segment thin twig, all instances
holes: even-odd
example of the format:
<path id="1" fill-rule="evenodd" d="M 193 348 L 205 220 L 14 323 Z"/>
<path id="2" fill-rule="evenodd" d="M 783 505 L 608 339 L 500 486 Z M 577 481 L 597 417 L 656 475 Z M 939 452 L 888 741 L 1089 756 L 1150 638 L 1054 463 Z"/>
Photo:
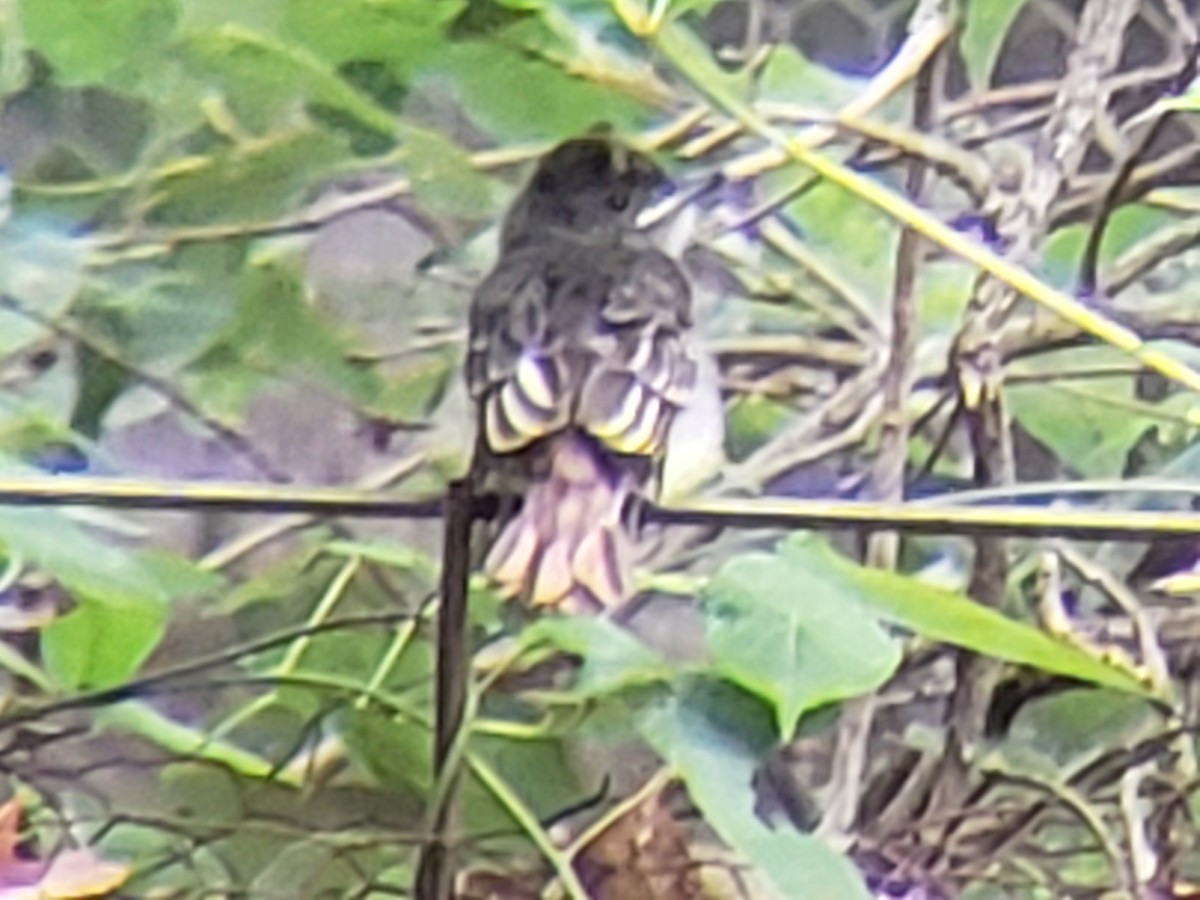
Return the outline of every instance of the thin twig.
<path id="1" fill-rule="evenodd" d="M 903 499 L 910 427 L 908 407 L 912 384 L 917 335 L 916 288 L 919 256 L 924 241 L 912 228 L 902 228 L 897 249 L 892 302 L 888 364 L 883 377 L 883 402 L 878 453 L 870 475 L 874 497 L 896 503 Z M 838 728 L 831 781 L 831 801 L 821 822 L 821 830 L 838 845 L 847 843 L 856 820 L 864 811 L 859 808 L 865 787 L 877 695 L 872 693 L 847 702 Z M 942 54 L 931 56 L 918 73 L 914 83 L 913 129 L 919 133 L 928 129 L 932 120 L 934 83 L 944 68 Z M 893 530 L 871 533 L 867 546 L 866 561 L 869 566 L 894 571 L 899 555 L 899 534 Z M 919 204 L 925 189 L 927 163 L 916 156 L 910 161 L 906 184 L 906 194 Z M 917 4 L 914 20 L 942 12 L 939 2 Z"/>
<path id="2" fill-rule="evenodd" d="M 155 230 L 132 230 L 115 234 L 100 235 L 92 240 L 92 248 L 104 258 L 106 253 L 126 256 L 134 250 L 143 255 L 153 251 L 168 253 L 192 244 L 213 243 L 251 238 L 277 237 L 311 232 L 352 213 L 390 205 L 411 193 L 412 183 L 406 178 L 399 178 L 330 199 L 319 200 L 310 207 L 292 215 L 269 220 Z M 537 157 L 545 147 L 481 151 L 471 157 L 472 165 L 482 171 L 490 171 L 516 165 Z"/>
<path id="3" fill-rule="evenodd" d="M 1157 117 L 1144 132 L 1119 166 L 1102 198 L 1081 259 L 1077 281 L 1078 292 L 1085 297 L 1095 296 L 1099 288 L 1099 261 L 1105 233 L 1124 196 L 1125 189 L 1135 171 L 1138 161 L 1160 135 L 1173 116 L 1170 111 Z"/>
<path id="4" fill-rule="evenodd" d="M 1141 661 L 1149 676 L 1149 682 L 1155 689 L 1164 690 L 1169 686 L 1170 672 L 1165 652 L 1157 637 L 1156 630 L 1150 616 L 1135 592 L 1131 590 L 1109 570 L 1063 542 L 1056 542 L 1055 550 L 1062 558 L 1064 562 L 1084 580 L 1104 592 L 1128 618 L 1132 625 L 1138 644 Z"/>
<path id="5" fill-rule="evenodd" d="M 69 697 L 19 709 L 0 716 L 0 731 L 8 730 L 25 723 L 42 720 L 51 715 L 72 710 L 100 707 L 147 695 L 164 686 L 193 675 L 204 674 L 252 656 L 290 645 L 297 640 L 319 634 L 373 626 L 388 626 L 413 619 L 413 614 L 406 611 L 391 612 L 331 619 L 315 625 L 306 623 L 299 627 L 283 631 L 146 675 L 113 687 L 83 692 Z"/>

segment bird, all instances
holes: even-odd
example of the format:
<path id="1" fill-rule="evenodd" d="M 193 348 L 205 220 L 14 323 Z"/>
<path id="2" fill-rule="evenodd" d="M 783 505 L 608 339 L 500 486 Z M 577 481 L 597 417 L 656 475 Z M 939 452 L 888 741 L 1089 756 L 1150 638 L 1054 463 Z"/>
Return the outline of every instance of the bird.
<path id="1" fill-rule="evenodd" d="M 671 181 L 654 161 L 608 134 L 593 133 L 561 143 L 543 157 L 501 224 L 497 264 L 477 288 L 470 306 L 466 378 L 478 421 L 471 477 L 476 490 L 498 498 L 482 569 L 500 595 L 531 607 L 594 614 L 616 608 L 630 599 L 639 503 L 654 494 L 672 421 L 690 400 L 697 381 L 697 360 L 687 341 L 692 324 L 692 292 L 682 267 L 637 225 L 671 190 Z"/>

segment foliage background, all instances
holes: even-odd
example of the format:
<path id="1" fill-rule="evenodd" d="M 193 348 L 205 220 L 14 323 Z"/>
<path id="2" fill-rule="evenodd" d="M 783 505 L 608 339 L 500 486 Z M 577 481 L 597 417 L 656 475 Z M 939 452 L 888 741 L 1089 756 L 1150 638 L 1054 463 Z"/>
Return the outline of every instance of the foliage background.
<path id="1" fill-rule="evenodd" d="M 42 470 L 184 480 L 346 485 L 427 496 L 464 468 L 470 416 L 457 372 L 467 300 L 492 257 L 496 223 L 531 158 L 600 121 L 652 148 L 685 186 L 719 175 L 688 258 L 704 303 L 701 325 L 718 366 L 726 429 L 722 463 L 691 474 L 735 509 L 758 493 L 800 497 L 1020 499 L 1043 506 L 1061 495 L 1082 510 L 1187 509 L 1196 466 L 1194 396 L 1081 326 L 1026 302 L 992 302 L 974 267 L 938 246 L 937 222 L 1084 301 L 1102 324 L 1126 326 L 1177 361 L 1195 364 L 1194 245 L 1197 239 L 1194 5 L 1180 0 L 974 0 L 947 10 L 935 3 L 695 0 L 656 4 L 660 19 L 630 0 L 0 0 L 0 156 L 5 168 L 0 244 L 0 450 L 8 476 Z M 835 534 L 832 540 L 733 530 L 656 529 L 645 601 L 621 621 L 546 619 L 518 628 L 480 588 L 473 599 L 477 685 L 462 769 L 463 893 L 500 898 L 537 896 L 555 869 L 576 896 L 1001 897 L 1183 896 L 1200 875 L 1195 828 L 1195 617 L 1184 573 L 1195 559 L 1191 540 L 1135 545 Z M 119 897 L 405 897 L 439 792 L 428 758 L 439 541 L 431 523 L 20 508 L 0 511 L 4 569 L 0 758 L 6 791 L 24 803 L 24 852 L 47 857 L 77 845 L 129 866 Z M 861 195 L 855 172 L 920 202 L 909 229 Z M 821 145 L 835 177 L 817 179 L 770 144 L 779 134 Z M 1115 33 L 1115 57 L 1086 70 L 1086 7 Z M 1054 137 L 1074 163 L 1043 153 Z"/>

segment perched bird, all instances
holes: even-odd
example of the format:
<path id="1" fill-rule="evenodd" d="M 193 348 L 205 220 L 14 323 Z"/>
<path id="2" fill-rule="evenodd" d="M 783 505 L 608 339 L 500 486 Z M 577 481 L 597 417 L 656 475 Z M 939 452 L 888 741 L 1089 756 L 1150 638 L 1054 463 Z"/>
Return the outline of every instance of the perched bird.
<path id="1" fill-rule="evenodd" d="M 483 568 L 506 598 L 573 611 L 595 611 L 616 606 L 630 598 L 635 500 L 655 486 L 671 421 L 688 401 L 697 379 L 697 366 L 686 339 L 691 322 L 691 290 L 681 268 L 638 228 L 638 220 L 670 187 L 665 175 L 650 159 L 606 137 L 594 135 L 562 143 L 544 158 L 503 224 L 498 264 L 477 290 L 471 307 L 466 379 L 479 416 L 473 474 L 477 489 L 500 497 L 499 515 Z"/>

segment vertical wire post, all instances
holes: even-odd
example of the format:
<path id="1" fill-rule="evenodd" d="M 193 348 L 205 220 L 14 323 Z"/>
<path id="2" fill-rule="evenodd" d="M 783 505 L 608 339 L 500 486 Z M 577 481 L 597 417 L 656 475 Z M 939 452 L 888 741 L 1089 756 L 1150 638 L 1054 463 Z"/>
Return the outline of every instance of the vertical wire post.
<path id="1" fill-rule="evenodd" d="M 463 722 L 467 691 L 467 603 L 471 556 L 470 541 L 474 510 L 473 486 L 470 477 L 450 483 L 445 500 L 440 604 L 437 616 L 436 710 L 434 730 L 434 783 L 446 783 L 446 791 L 433 815 L 432 830 L 417 866 L 415 893 L 417 900 L 452 900 L 455 876 L 452 845 L 456 824 L 455 775 L 445 769 L 454 764 L 452 757 L 454 745 Z"/>

